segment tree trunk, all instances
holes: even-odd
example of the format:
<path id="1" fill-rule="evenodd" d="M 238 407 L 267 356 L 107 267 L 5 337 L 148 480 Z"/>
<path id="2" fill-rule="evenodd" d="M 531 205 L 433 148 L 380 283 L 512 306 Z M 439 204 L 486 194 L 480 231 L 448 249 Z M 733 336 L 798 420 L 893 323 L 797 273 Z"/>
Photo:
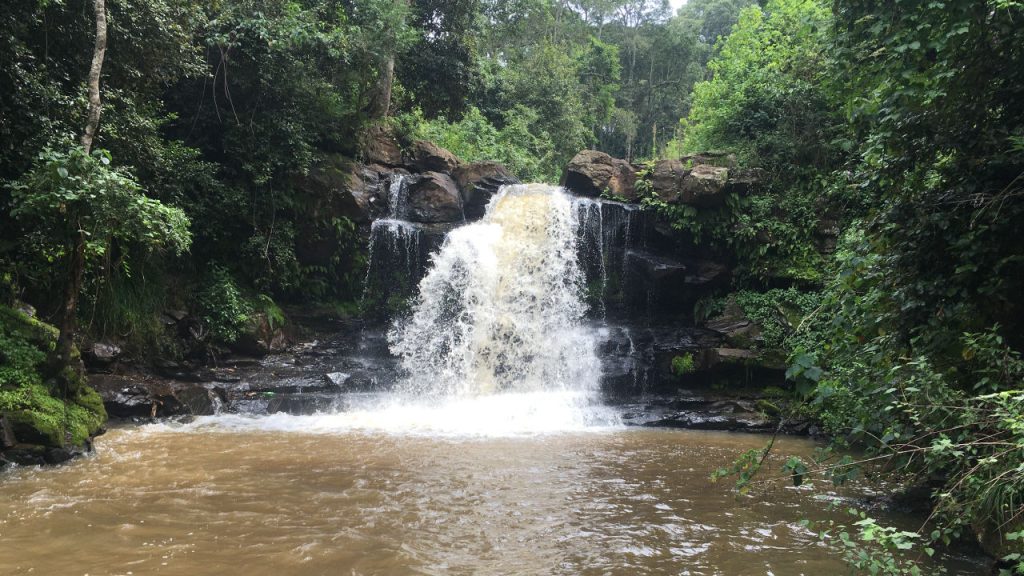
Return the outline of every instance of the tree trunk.
<path id="1" fill-rule="evenodd" d="M 72 361 L 72 353 L 74 342 L 74 336 L 77 329 L 77 307 L 84 269 L 85 234 L 79 230 L 69 248 L 68 261 L 68 275 L 65 292 L 63 308 L 61 312 L 60 330 L 58 338 L 58 349 L 60 360 L 67 367 Z"/>
<path id="2" fill-rule="evenodd" d="M 390 102 L 394 79 L 394 74 L 395 58 L 393 54 L 388 56 L 373 93 L 369 108 L 369 115 L 371 119 L 378 120 L 387 118 L 390 111 Z"/>
<path id="3" fill-rule="evenodd" d="M 91 152 L 94 138 L 97 132 L 101 113 L 100 80 L 107 42 L 107 27 L 105 11 L 105 0 L 94 0 L 94 8 L 96 24 L 96 35 L 93 56 L 88 78 L 89 107 L 86 127 L 81 139 L 81 143 L 87 154 Z"/>
<path id="4" fill-rule="evenodd" d="M 77 307 L 84 269 L 86 236 L 79 223 L 75 221 L 74 241 L 69 245 L 68 260 L 68 274 L 63 307 L 61 312 L 58 341 L 58 352 L 60 360 L 65 366 L 70 366 L 75 334 L 77 330 Z M 87 123 L 81 139 L 81 144 L 87 154 L 91 152 L 94 139 L 98 129 L 101 112 L 100 79 L 107 41 L 107 28 L 105 10 L 105 0 L 94 0 L 94 8 L 96 23 L 96 36 L 93 56 L 88 78 L 89 106 Z M 68 390 L 69 382 L 65 382 L 65 394 Z"/>

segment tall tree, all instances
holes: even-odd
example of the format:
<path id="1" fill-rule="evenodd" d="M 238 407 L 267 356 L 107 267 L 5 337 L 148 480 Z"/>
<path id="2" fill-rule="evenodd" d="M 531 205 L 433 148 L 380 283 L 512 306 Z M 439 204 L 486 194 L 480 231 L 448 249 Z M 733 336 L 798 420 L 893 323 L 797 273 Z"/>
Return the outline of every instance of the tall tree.
<path id="1" fill-rule="evenodd" d="M 72 353 L 75 334 L 77 330 L 77 316 L 78 300 L 81 290 L 85 261 L 86 231 L 81 222 L 71 222 L 77 228 L 68 251 L 68 277 L 59 324 L 58 351 L 62 362 L 69 365 L 72 360 Z M 106 51 L 107 39 L 107 28 L 105 0 L 93 0 L 94 8 L 96 34 L 93 55 L 88 76 L 89 107 L 86 126 L 81 138 L 81 143 L 86 157 L 90 154 L 99 125 L 102 108 L 100 89 L 101 74 Z"/>

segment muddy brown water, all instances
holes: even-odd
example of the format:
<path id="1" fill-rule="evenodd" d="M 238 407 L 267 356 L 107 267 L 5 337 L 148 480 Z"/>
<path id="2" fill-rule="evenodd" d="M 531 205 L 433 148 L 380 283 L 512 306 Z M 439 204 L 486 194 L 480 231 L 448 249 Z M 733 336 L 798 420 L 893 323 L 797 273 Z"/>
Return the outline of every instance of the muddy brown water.
<path id="1" fill-rule="evenodd" d="M 763 446 L 764 436 L 669 430 L 622 429 L 502 438 L 451 438 L 352 431 L 336 433 L 303 432 L 301 423 L 290 431 L 157 426 L 115 429 L 97 440 L 97 454 L 57 468 L 20 468 L 0 473 L 0 574 L 81 575 L 173 574 L 304 575 L 506 574 L 625 575 L 648 574 L 711 575 L 830 575 L 850 573 L 836 552 L 799 524 L 800 519 L 846 519 L 828 502 L 864 493 L 837 494 L 823 484 L 793 488 L 780 483 L 737 498 L 726 482 L 710 483 L 707 476 L 741 451 Z M 787 454 L 810 454 L 814 446 L 808 439 L 783 438 L 776 444 L 773 472 Z M 978 559 L 947 557 L 941 560 L 953 574 L 985 574 Z M 914 519 L 886 517 L 900 523 Z"/>

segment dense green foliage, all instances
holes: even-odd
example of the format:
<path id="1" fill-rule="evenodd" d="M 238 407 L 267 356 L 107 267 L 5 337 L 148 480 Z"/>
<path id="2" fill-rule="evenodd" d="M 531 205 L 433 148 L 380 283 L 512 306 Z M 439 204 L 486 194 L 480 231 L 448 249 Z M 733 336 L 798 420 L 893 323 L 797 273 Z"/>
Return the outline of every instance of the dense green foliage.
<path id="1" fill-rule="evenodd" d="M 285 320 L 279 301 L 320 301 L 349 312 L 360 293 L 366 261 L 359 228 L 331 199 L 366 151 L 367 134 L 386 124 L 407 138 L 432 139 L 466 160 L 499 160 L 523 179 L 555 180 L 571 155 L 590 146 L 639 163 L 717 148 L 735 154 L 737 165 L 763 169 L 768 187 L 753 194 L 732 194 L 721 207 L 670 206 L 647 193 L 644 198 L 694 241 L 735 259 L 731 300 L 761 326 L 761 347 L 787 352 L 795 393 L 840 442 L 856 445 L 934 492 L 928 532 L 913 536 L 859 519 L 859 538 L 881 544 L 878 554 L 979 532 L 993 550 L 1013 543 L 1024 521 L 1024 426 L 1022 422 L 1024 325 L 1024 4 L 1018 0 L 834 0 L 692 0 L 673 16 L 664 1 L 314 0 L 120 0 L 109 5 L 109 45 L 102 75 L 104 111 L 93 155 L 76 145 L 87 115 L 85 80 L 95 31 L 89 0 L 13 0 L 0 21 L 0 310 L 26 300 L 49 322 L 59 314 L 70 253 L 85 239 L 85 277 L 78 311 L 85 340 L 114 336 L 134 352 L 188 353 L 164 341 L 161 313 L 187 312 L 198 341 L 211 348 L 231 344 L 259 317 L 278 328 Z M 47 344 L 24 333 L 25 319 L 5 312 L 0 328 L 0 410 L 22 414 L 51 436 L 68 432 L 77 442 L 96 429 L 102 411 L 87 389 L 57 390 Z M 898 573 L 912 568 L 871 556 L 850 558 L 861 569 Z M 694 359 L 681 355 L 671 365 L 677 375 L 694 370 Z M 787 468 L 797 480 L 816 466 L 792 461 Z M 853 462 L 827 468 L 835 479 L 849 478 Z"/>
<path id="2" fill-rule="evenodd" d="M 141 209 L 164 212 L 118 223 L 132 227 L 162 219 L 169 248 L 192 248 L 185 256 L 126 238 L 126 234 L 90 231 L 90 260 L 80 305 L 91 310 L 85 324 L 97 337 L 125 334 L 139 350 L 158 343 L 160 329 L 151 320 L 166 307 L 190 307 L 178 295 L 191 288 L 204 289 L 212 266 L 224 268 L 235 278 L 244 299 L 261 293 L 276 300 L 357 300 L 365 259 L 353 221 L 325 207 L 323 193 L 307 185 L 309 172 L 341 155 L 358 161 L 366 129 L 389 115 L 407 136 L 434 139 L 465 159 L 498 159 L 523 179 L 556 180 L 567 159 L 584 147 L 599 146 L 619 156 L 651 157 L 664 148 L 679 117 L 687 111 L 691 85 L 701 78 L 717 37 L 727 33 L 746 0 L 693 1 L 674 17 L 661 1 L 594 2 L 439 0 L 321 0 L 199 3 L 187 0 L 124 1 L 109 5 L 109 43 L 101 80 L 104 105 L 96 146 L 105 150 L 101 172 L 119 178 Z M 85 121 L 85 78 L 94 35 L 90 1 L 45 2 L 18 0 L 0 16 L 0 74 L 5 85 L 15 87 L 0 94 L 1 268 L 11 275 L 16 296 L 31 300 L 46 318 L 54 318 L 67 245 L 43 222 L 40 207 L 25 202 L 49 197 L 41 177 L 57 162 L 76 162 L 74 144 Z M 326 255 L 323 246 L 340 247 Z"/>
<path id="3" fill-rule="evenodd" d="M 830 172 L 840 165 L 850 144 L 844 139 L 848 131 L 841 116 L 827 52 L 833 15 L 825 4 L 816 0 L 772 0 L 763 6 L 746 7 L 708 66 L 711 78 L 694 85 L 692 109 L 681 121 L 677 138 L 668 145 L 667 156 L 710 150 L 726 150 L 737 155 L 740 166 L 758 166 L 766 172 L 769 188 L 759 195 L 733 199 L 726 209 L 662 208 L 679 228 L 700 232 L 703 241 L 731 247 L 738 256 L 740 277 L 766 283 L 774 280 L 819 281 L 823 265 L 816 242 L 820 227 L 856 211 L 859 207 L 841 188 L 831 185 Z"/>
<path id="4" fill-rule="evenodd" d="M 882 2 L 775 0 L 746 9 L 708 68 L 714 77 L 695 86 L 693 105 L 671 150 L 728 149 L 773 174 L 770 190 L 715 214 L 671 213 L 683 227 L 702 221 L 719 224 L 720 235 L 742 252 L 750 248 L 736 240 L 748 224 L 761 231 L 770 269 L 784 267 L 792 254 L 818 252 L 817 275 L 802 278 L 820 291 L 820 299 L 782 340 L 776 337 L 772 317 L 756 318 L 766 325 L 764 339 L 791 352 L 790 378 L 827 428 L 841 443 L 860 446 L 911 483 L 932 488 L 934 513 L 924 534 L 896 533 L 862 517 L 851 561 L 858 568 L 883 573 L 919 573 L 914 565 L 896 561 L 890 553 L 974 534 L 992 551 L 1016 547 L 1024 517 L 1024 472 L 1019 465 L 1024 455 L 1024 366 L 1021 362 L 1024 282 L 1021 218 L 1024 207 L 1024 89 L 1024 5 L 1014 1 Z M 782 294 L 763 290 L 742 307 L 753 318 L 771 309 L 756 304 L 783 302 Z M 816 226 L 842 230 L 837 251 L 817 240 Z M 850 462 L 825 465 L 835 479 L 846 479 L 857 467 Z M 753 268 L 753 286 L 779 278 Z M 803 474 L 814 465 L 791 464 Z"/>

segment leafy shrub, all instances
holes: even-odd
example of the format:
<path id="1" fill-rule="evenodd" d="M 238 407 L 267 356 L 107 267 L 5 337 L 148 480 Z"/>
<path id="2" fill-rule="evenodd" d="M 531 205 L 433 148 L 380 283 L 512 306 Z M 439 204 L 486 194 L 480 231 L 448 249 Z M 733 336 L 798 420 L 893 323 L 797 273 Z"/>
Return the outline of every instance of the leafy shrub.
<path id="1" fill-rule="evenodd" d="M 211 338 L 218 343 L 229 344 L 235 342 L 252 318 L 254 311 L 253 307 L 245 298 L 227 269 L 214 263 L 209 269 L 204 284 L 197 297 L 201 317 Z"/>
<path id="2" fill-rule="evenodd" d="M 418 110 L 398 118 L 400 130 L 406 138 L 430 140 L 447 149 L 466 161 L 492 160 L 502 163 L 515 175 L 525 181 L 556 181 L 560 169 L 554 156 L 555 147 L 548 133 L 535 127 L 539 116 L 535 111 L 520 104 L 506 112 L 504 125 L 500 129 L 496 127 L 475 107 L 471 107 L 458 122 L 450 122 L 443 117 L 427 120 Z"/>
<path id="3" fill-rule="evenodd" d="M 696 368 L 694 357 L 692 353 L 686 353 L 681 356 L 673 356 L 671 363 L 671 368 L 672 374 L 678 378 L 694 372 Z"/>
<path id="4" fill-rule="evenodd" d="M 732 296 L 746 315 L 760 325 L 765 347 L 772 349 L 784 348 L 788 336 L 794 332 L 802 320 L 816 308 L 820 301 L 820 294 L 813 292 L 804 292 L 792 287 L 785 289 L 773 289 L 766 292 L 759 292 L 747 290 L 739 291 Z"/>

